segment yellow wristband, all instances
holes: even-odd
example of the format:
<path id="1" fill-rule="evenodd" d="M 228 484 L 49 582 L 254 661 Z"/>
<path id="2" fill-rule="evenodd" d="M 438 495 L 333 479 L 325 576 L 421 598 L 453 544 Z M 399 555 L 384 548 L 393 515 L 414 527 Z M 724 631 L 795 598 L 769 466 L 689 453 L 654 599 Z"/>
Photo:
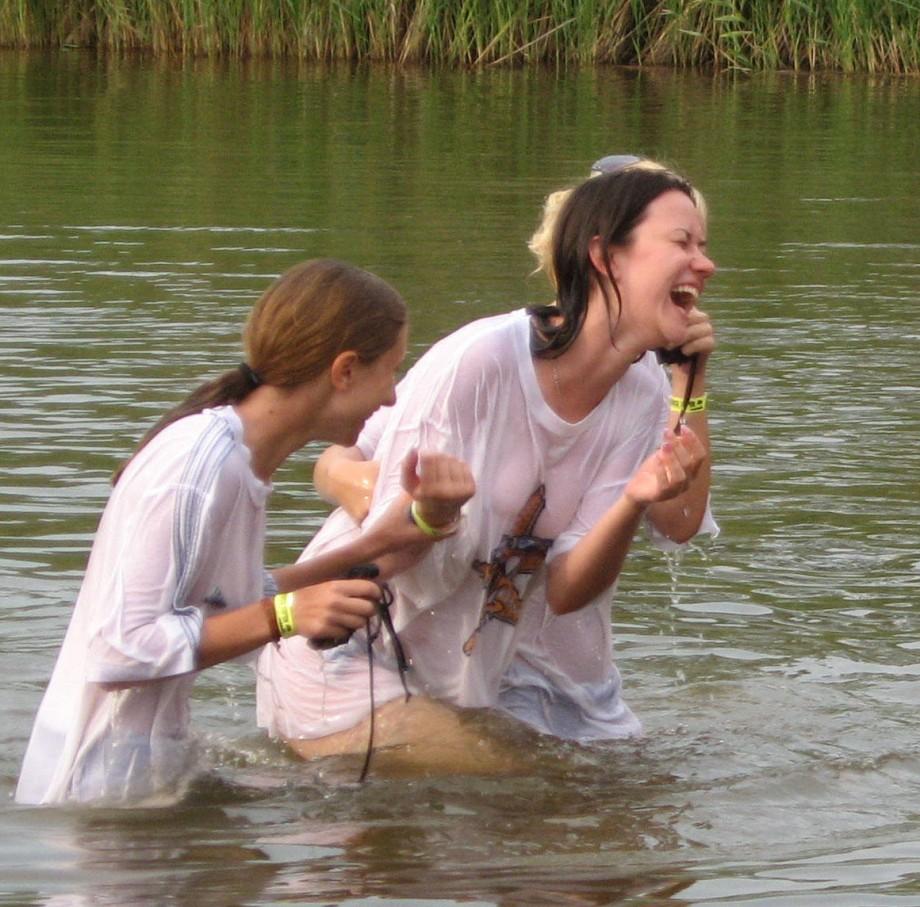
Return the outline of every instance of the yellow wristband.
<path id="1" fill-rule="evenodd" d="M 456 521 L 450 524 L 446 527 L 434 527 L 427 523 L 421 516 L 418 509 L 417 502 L 413 500 L 410 506 L 409 513 L 410 519 L 422 533 L 431 538 L 436 539 L 440 539 L 453 534 L 456 530 Z"/>
<path id="2" fill-rule="evenodd" d="M 292 592 L 278 594 L 274 598 L 274 604 L 275 616 L 279 633 L 282 638 L 287 638 L 295 634 L 295 628 L 293 610 L 293 606 L 294 596 Z"/>
<path id="3" fill-rule="evenodd" d="M 698 397 L 691 397 L 687 403 L 686 410 L 682 407 L 684 402 L 682 398 L 674 396 L 670 397 L 670 410 L 673 412 L 697 413 L 706 411 L 708 407 L 708 394 L 704 394 Z"/>

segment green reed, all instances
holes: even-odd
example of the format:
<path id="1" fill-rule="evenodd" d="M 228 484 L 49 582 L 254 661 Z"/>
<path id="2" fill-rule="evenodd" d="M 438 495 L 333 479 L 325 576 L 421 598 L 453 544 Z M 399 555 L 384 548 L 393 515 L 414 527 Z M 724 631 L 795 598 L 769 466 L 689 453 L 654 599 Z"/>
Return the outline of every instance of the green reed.
<path id="1" fill-rule="evenodd" d="M 701 66 L 723 69 L 829 69 L 878 72 L 920 72 L 920 0 L 0 0 L 0 46 L 88 46 L 117 51 L 140 49 L 162 54 L 252 56 L 291 56 L 315 60 L 366 60 L 475 66 L 538 63 L 606 63 L 636 65 Z"/>

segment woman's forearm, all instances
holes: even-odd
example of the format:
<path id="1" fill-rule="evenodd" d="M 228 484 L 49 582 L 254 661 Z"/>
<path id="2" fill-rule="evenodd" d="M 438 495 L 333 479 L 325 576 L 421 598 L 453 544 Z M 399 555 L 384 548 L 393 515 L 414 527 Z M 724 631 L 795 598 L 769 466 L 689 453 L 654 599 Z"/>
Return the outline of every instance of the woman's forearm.
<path id="1" fill-rule="evenodd" d="M 655 508 L 657 518 L 656 527 L 678 541 L 688 538 L 697 530 L 705 510 L 708 487 L 708 445 L 688 426 L 678 435 L 669 430 L 665 435 L 662 445 L 642 463 L 629 479 L 622 494 L 570 551 L 554 559 L 548 569 L 547 598 L 550 608 L 557 614 L 569 613 L 585 606 L 613 584 L 618 578 L 642 515 Z"/>
<path id="2" fill-rule="evenodd" d="M 382 522 L 380 529 L 374 528 L 338 547 L 294 564 L 273 570 L 272 575 L 280 592 L 288 592 L 310 585 L 345 576 L 348 570 L 357 565 L 373 563 L 399 549 L 426 540 L 408 518 L 408 496 L 403 496 L 400 501 L 390 506 L 396 511 L 395 518 Z M 393 525 L 399 520 L 404 526 Z"/>
<path id="3" fill-rule="evenodd" d="M 259 648 L 277 637 L 273 608 L 260 601 L 228 612 L 208 617 L 203 623 L 197 658 L 197 668 L 201 670 L 246 654 Z"/>
<path id="4" fill-rule="evenodd" d="M 708 505 L 711 481 L 711 450 L 707 412 L 703 409 L 684 413 L 683 420 L 699 440 L 705 452 L 705 456 L 687 490 L 677 497 L 652 504 L 649 509 L 648 518 L 657 531 L 674 542 L 684 543 L 690 540 L 699 529 Z M 684 367 L 674 367 L 672 371 L 672 393 L 674 400 L 683 400 L 686 395 L 690 371 Z M 706 357 L 701 356 L 694 374 L 690 397 L 697 400 L 706 394 Z M 670 415 L 669 427 L 674 430 L 680 418 L 680 413 L 672 411 Z"/>
<path id="5" fill-rule="evenodd" d="M 312 584 L 298 590 L 295 594 L 269 597 L 229 612 L 205 618 L 198 648 L 196 668 L 202 669 L 231 659 L 260 648 L 268 642 L 296 634 L 311 639 L 345 639 L 353 632 L 363 626 L 374 613 L 380 594 L 380 587 L 370 579 L 351 579 Z"/>
<path id="6" fill-rule="evenodd" d="M 624 494 L 614 504 L 572 550 L 556 558 L 548 567 L 547 582 L 547 601 L 554 614 L 570 613 L 587 605 L 614 583 L 619 575 L 645 508 Z"/>

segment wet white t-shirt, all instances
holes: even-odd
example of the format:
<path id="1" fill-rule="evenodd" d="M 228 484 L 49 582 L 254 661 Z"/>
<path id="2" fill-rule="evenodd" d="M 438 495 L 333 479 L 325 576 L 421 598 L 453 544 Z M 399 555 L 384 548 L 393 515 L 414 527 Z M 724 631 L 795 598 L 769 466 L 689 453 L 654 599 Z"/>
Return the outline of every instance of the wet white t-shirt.
<path id="1" fill-rule="evenodd" d="M 165 429 L 132 461 L 111 493 L 93 544 L 87 570 L 57 662 L 37 715 L 16 792 L 17 802 L 39 804 L 72 801 L 141 799 L 168 789 L 188 774 L 193 751 L 189 731 L 189 693 L 195 677 L 196 656 L 204 617 L 259 600 L 266 582 L 263 566 L 265 504 L 271 488 L 252 474 L 249 451 L 242 443 L 242 424 L 232 407 L 221 407 L 182 419 Z"/>
<path id="2" fill-rule="evenodd" d="M 478 484 L 457 535 L 433 545 L 424 560 L 392 581 L 394 623 L 411 662 L 410 685 L 418 692 L 463 707 L 501 707 L 539 729 L 575 738 L 620 736 L 639 732 L 639 723 L 621 700 L 619 675 L 613 660 L 608 592 L 573 615 L 554 616 L 545 601 L 546 564 L 575 546 L 619 496 L 636 469 L 660 444 L 668 416 L 669 381 L 651 353 L 632 366 L 594 410 L 577 424 L 564 421 L 544 402 L 529 347 L 529 320 L 524 310 L 473 322 L 431 347 L 400 384 L 393 410 L 381 411 L 368 423 L 358 443 L 365 455 L 381 464 L 367 527 L 400 492 L 400 465 L 411 449 L 448 452 L 469 464 Z M 258 666 L 258 721 L 274 735 L 290 738 L 315 738 L 353 726 L 368 714 L 369 700 L 364 635 L 359 633 L 347 645 L 319 654 L 297 637 L 263 649 Z M 403 693 L 385 634 L 377 644 L 381 656 L 375 667 L 377 705 Z M 336 546 L 360 531 L 343 511 L 334 512 L 302 556 Z M 715 530 L 707 513 L 706 531 Z"/>

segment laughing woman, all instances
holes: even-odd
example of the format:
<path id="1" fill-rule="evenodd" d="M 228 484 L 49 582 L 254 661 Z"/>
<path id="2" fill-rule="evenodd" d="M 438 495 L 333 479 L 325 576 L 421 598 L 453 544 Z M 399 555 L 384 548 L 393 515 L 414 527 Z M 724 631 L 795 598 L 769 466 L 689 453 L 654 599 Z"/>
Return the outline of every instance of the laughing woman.
<path id="1" fill-rule="evenodd" d="M 316 260 L 291 268 L 256 303 L 245 328 L 246 363 L 201 387 L 152 427 L 119 475 L 99 526 L 72 619 L 32 732 L 16 794 L 19 803 L 48 804 L 70 801 L 135 802 L 157 796 L 176 796 L 195 768 L 188 700 L 197 672 L 285 637 L 336 638 L 356 630 L 374 613 L 381 589 L 369 579 L 337 580 L 352 566 L 373 561 L 385 568 L 388 558 L 427 539 L 406 517 L 410 496 L 421 518 L 461 505 L 474 490 L 468 469 L 448 456 L 406 457 L 403 495 L 370 532 L 334 552 L 267 574 L 263 565 L 265 511 L 272 475 L 288 456 L 314 440 L 353 445 L 365 421 L 377 408 L 394 404 L 395 374 L 406 350 L 407 311 L 397 292 L 374 275 L 334 260 Z"/>
<path id="2" fill-rule="evenodd" d="M 478 489 L 454 533 L 394 581 L 394 622 L 411 661 L 417 699 L 404 705 L 390 652 L 382 651 L 377 699 L 393 727 L 401 709 L 407 718 L 393 742 L 416 742 L 432 734 L 423 722 L 412 724 L 410 710 L 432 700 L 454 707 L 499 707 L 541 731 L 577 740 L 638 734 L 640 724 L 623 700 L 612 648 L 608 596 L 643 517 L 665 544 L 685 542 L 702 528 L 713 529 L 708 513 L 709 449 L 704 397 L 706 362 L 715 345 L 711 322 L 696 306 L 714 267 L 706 252 L 706 221 L 691 184 L 666 169 L 622 167 L 582 183 L 567 196 L 552 231 L 552 270 L 557 290 L 556 303 L 473 322 L 434 346 L 399 384 L 397 406 L 371 420 L 355 449 L 339 453 L 341 461 L 375 458 L 381 466 L 366 526 L 371 526 L 399 492 L 399 463 L 412 445 L 447 452 L 470 464 Z M 258 684 L 259 721 L 305 756 L 347 749 L 367 711 L 365 654 L 356 644 L 322 656 L 291 640 L 261 653 Z M 327 550 L 358 531 L 341 510 L 323 528 L 306 554 Z M 673 365 L 670 382 L 655 356 L 662 347 L 689 357 Z M 691 402 L 681 431 L 670 397 Z"/>

